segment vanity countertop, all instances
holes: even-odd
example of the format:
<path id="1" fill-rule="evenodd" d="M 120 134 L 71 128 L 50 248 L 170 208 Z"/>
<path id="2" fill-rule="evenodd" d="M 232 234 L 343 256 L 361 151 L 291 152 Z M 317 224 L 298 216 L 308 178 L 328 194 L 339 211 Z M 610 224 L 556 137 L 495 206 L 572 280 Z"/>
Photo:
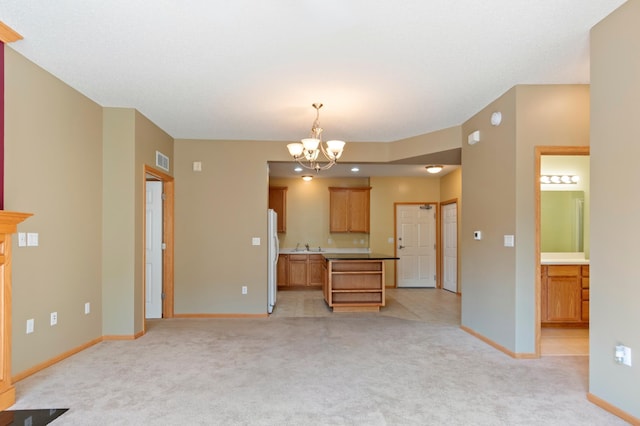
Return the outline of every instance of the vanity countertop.
<path id="1" fill-rule="evenodd" d="M 587 265 L 590 263 L 589 259 L 585 259 L 584 253 L 580 252 L 571 253 L 557 252 L 542 252 L 541 255 L 541 264 L 544 265 L 564 264 L 569 265 Z"/>

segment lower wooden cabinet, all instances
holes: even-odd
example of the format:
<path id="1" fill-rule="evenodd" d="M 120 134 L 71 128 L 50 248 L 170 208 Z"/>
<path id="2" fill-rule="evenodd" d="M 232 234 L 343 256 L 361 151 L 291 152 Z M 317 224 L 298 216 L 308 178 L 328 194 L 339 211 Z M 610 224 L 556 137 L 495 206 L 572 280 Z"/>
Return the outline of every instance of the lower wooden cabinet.
<path id="1" fill-rule="evenodd" d="M 541 290 L 541 321 L 543 326 L 588 326 L 589 316 L 589 265 L 542 265 Z"/>
<path id="2" fill-rule="evenodd" d="M 280 254 L 278 259 L 277 268 L 277 277 L 276 279 L 278 288 L 282 288 L 286 286 L 288 282 L 288 268 L 289 270 L 288 262 L 288 254 Z"/>
<path id="3" fill-rule="evenodd" d="M 286 289 L 315 288 L 320 289 L 324 280 L 324 270 L 326 261 L 323 255 L 309 254 L 281 254 L 279 258 L 278 267 L 278 289 Z"/>

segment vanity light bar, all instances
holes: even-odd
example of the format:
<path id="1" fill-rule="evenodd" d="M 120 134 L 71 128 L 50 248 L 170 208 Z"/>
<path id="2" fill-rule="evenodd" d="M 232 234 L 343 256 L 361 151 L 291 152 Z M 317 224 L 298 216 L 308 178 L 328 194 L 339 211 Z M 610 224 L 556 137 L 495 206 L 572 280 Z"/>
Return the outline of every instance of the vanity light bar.
<path id="1" fill-rule="evenodd" d="M 540 180 L 541 184 L 577 184 L 579 181 L 579 176 L 575 175 L 541 175 Z"/>

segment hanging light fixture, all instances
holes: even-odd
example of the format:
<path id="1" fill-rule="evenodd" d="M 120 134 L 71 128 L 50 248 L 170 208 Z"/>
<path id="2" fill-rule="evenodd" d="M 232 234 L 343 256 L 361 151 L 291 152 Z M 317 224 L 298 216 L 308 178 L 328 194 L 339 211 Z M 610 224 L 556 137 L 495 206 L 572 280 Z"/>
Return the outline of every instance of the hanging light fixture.
<path id="1" fill-rule="evenodd" d="M 326 146 L 322 141 L 321 134 L 323 130 L 319 124 L 319 111 L 323 104 L 319 103 L 315 103 L 311 105 L 316 109 L 316 117 L 313 123 L 311 131 L 311 137 L 303 139 L 299 142 L 287 144 L 287 147 L 290 154 L 302 167 L 318 172 L 321 170 L 326 170 L 333 166 L 343 153 L 345 142 L 338 140 L 330 140 L 326 142 Z M 318 161 L 318 157 L 321 152 L 324 156 L 324 160 Z"/>

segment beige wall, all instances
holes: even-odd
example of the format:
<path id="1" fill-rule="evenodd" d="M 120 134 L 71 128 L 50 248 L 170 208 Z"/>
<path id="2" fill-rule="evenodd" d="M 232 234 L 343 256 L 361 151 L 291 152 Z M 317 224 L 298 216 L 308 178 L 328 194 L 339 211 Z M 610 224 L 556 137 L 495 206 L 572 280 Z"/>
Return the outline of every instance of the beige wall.
<path id="1" fill-rule="evenodd" d="M 103 133 L 103 207 L 104 216 L 103 221 L 102 256 L 103 334 L 108 335 L 133 335 L 135 331 L 133 320 L 134 310 L 133 292 L 135 277 L 135 265 L 134 238 L 136 231 L 134 217 L 135 185 L 135 113 L 133 109 L 117 108 L 104 108 L 103 113 L 104 126 Z"/>
<path id="2" fill-rule="evenodd" d="M 395 241 L 389 244 L 388 239 L 395 237 L 395 208 L 394 203 L 414 203 L 418 202 L 431 203 L 438 203 L 440 199 L 440 183 L 438 178 L 426 177 L 371 177 L 372 190 L 371 195 L 371 224 L 370 245 L 372 252 L 394 255 L 395 251 Z M 395 286 L 395 261 L 385 261 L 386 275 L 386 286 Z"/>
<path id="3" fill-rule="evenodd" d="M 102 108 L 15 52 L 9 47 L 5 47 L 5 209 L 35 213 L 18 227 L 19 232 L 38 232 L 39 247 L 13 247 L 12 374 L 17 374 L 101 336 L 101 322 L 102 151 Z M 35 332 L 25 335 L 26 319 L 35 319 Z M 58 325 L 49 326 L 50 312 L 58 312 Z M 91 315 L 84 315 L 84 302 L 91 302 Z"/>
<path id="4" fill-rule="evenodd" d="M 640 291 L 637 262 L 638 245 L 635 236 L 640 233 L 638 185 L 640 178 L 637 163 L 640 152 L 638 137 L 640 110 L 640 27 L 640 0 L 630 0 L 592 29 L 591 37 L 591 226 L 590 361 L 589 392 L 640 420 L 640 345 Z M 613 360 L 614 346 L 622 343 L 633 350 L 633 367 L 617 365 Z"/>
<path id="5" fill-rule="evenodd" d="M 475 146 L 464 143 L 462 152 L 464 213 L 462 220 L 461 250 L 462 268 L 462 324 L 519 355 L 535 353 L 536 310 L 535 289 L 535 242 L 534 149 L 536 145 L 553 146 L 589 146 L 589 87 L 585 85 L 553 85 L 515 87 L 463 124 L 463 137 L 475 130 L 480 130 L 481 140 Z M 501 126 L 490 126 L 490 114 L 501 110 L 503 118 Z M 515 235 L 515 248 L 503 247 L 503 235 Z M 482 230 L 483 238 L 480 242 L 473 239 L 474 230 Z"/>
<path id="6" fill-rule="evenodd" d="M 462 325 L 471 329 L 511 350 L 515 350 L 515 249 L 503 247 L 503 234 L 515 235 L 516 193 L 515 185 L 516 127 L 516 90 L 514 87 L 462 125 L 464 142 L 462 146 L 462 192 L 464 211 L 459 239 L 460 245 L 462 296 Z M 493 111 L 501 111 L 503 119 L 499 127 L 490 126 L 490 116 Z M 476 130 L 480 131 L 481 141 L 474 145 L 467 145 L 466 136 Z M 475 230 L 482 231 L 482 241 L 472 239 Z M 520 244 L 518 236 L 516 242 Z"/>
<path id="7" fill-rule="evenodd" d="M 233 141 L 176 140 L 174 169 L 176 181 L 175 242 L 175 314 L 210 314 L 215 313 L 266 314 L 267 274 L 267 233 L 268 177 L 267 161 L 271 152 L 286 154 L 284 144 L 266 142 L 258 143 Z M 202 172 L 192 172 L 192 164 L 195 160 L 202 163 Z M 260 237 L 261 246 L 252 246 L 252 237 Z M 241 295 L 241 286 L 248 286 L 248 294 Z"/>
<path id="8" fill-rule="evenodd" d="M 280 244 L 281 248 L 295 248 L 299 242 L 301 248 L 307 243 L 313 248 L 348 248 L 352 247 L 363 248 L 369 248 L 369 235 L 360 233 L 329 233 L 329 187 L 370 187 L 369 178 L 347 178 L 341 179 L 319 178 L 306 182 L 299 178 L 294 179 L 272 178 L 268 181 L 271 186 L 287 186 L 287 228 L 286 233 L 279 233 Z"/>
<path id="9" fill-rule="evenodd" d="M 143 174 L 144 164 L 155 167 L 155 151 L 158 150 L 170 158 L 170 167 L 173 161 L 173 139 L 137 111 L 127 108 L 104 108 L 103 155 L 104 170 L 103 187 L 104 218 L 103 223 L 103 286 L 102 290 L 104 303 L 103 316 L 103 335 L 130 336 L 143 330 L 144 309 L 143 292 L 143 236 L 144 178 Z M 172 174 L 171 168 L 167 174 Z"/>

